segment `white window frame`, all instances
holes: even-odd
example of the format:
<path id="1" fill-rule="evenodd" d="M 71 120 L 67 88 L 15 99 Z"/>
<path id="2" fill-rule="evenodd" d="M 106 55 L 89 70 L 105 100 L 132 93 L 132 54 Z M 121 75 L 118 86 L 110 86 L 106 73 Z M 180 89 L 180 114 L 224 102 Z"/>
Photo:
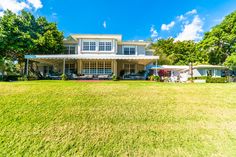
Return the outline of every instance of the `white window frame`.
<path id="1" fill-rule="evenodd" d="M 123 55 L 136 55 L 137 53 L 137 46 L 122 46 L 122 49 Z M 134 54 L 130 54 L 130 48 L 134 48 L 135 49 L 135 53 Z M 125 54 L 124 51 L 125 48 L 129 48 L 129 54 Z"/>
<path id="2" fill-rule="evenodd" d="M 85 52 L 93 52 L 97 51 L 97 41 L 95 40 L 82 40 L 82 51 Z M 89 50 L 84 50 L 84 42 L 88 42 L 89 44 Z M 91 45 L 91 42 L 95 42 L 95 50 L 91 50 L 91 46 L 90 48 Z"/>
<path id="3" fill-rule="evenodd" d="M 113 50 L 113 41 L 111 40 L 98 40 L 98 51 L 101 52 L 112 52 Z M 104 42 L 102 43 L 104 43 L 104 50 L 99 50 L 100 48 L 100 43 Z M 107 45 L 107 42 L 111 43 L 110 47 L 111 45 L 111 49 L 109 50 L 108 51 L 106 45 L 107 47 Z"/>
<path id="4" fill-rule="evenodd" d="M 87 74 L 93 74 L 97 75 L 106 74 L 111 74 L 113 72 L 112 67 L 112 61 L 83 61 L 82 64 L 82 73 Z M 96 69 L 95 67 L 96 71 L 95 69 L 96 72 L 94 73 L 90 72 L 92 71 L 91 68 L 91 63 L 95 63 L 96 67 L 95 65 Z M 84 64 L 85 62 L 88 63 L 88 70 L 87 68 L 85 69 L 89 71 L 87 72 L 89 73 L 85 73 L 84 70 L 85 70 L 84 68 Z M 99 62 L 102 63 L 102 67 L 98 68 L 98 64 Z M 100 68 L 101 71 L 102 69 L 102 73 L 98 72 Z M 107 65 L 109 64 L 110 66 L 106 66 L 106 63 L 108 63 Z M 110 72 L 107 72 L 108 71 Z"/>

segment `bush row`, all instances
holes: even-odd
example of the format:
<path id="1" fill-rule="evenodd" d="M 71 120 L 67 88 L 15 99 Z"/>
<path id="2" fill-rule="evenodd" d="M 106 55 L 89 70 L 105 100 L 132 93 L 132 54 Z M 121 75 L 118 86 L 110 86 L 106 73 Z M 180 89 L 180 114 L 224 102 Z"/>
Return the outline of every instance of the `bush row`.
<path id="1" fill-rule="evenodd" d="M 228 78 L 226 77 L 207 77 L 206 82 L 207 83 L 227 83 L 228 82 Z"/>

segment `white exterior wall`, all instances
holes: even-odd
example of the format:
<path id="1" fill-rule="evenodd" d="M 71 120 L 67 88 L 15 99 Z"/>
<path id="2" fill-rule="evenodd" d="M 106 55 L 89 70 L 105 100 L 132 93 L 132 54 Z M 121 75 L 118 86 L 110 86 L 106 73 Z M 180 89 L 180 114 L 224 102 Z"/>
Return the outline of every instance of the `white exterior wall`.
<path id="1" fill-rule="evenodd" d="M 210 70 L 212 71 L 212 76 L 215 77 L 221 77 L 221 72 L 222 74 L 221 69 L 216 69 L 212 68 L 208 69 L 206 68 L 202 68 L 200 69 L 194 69 L 193 72 L 193 77 L 196 77 L 207 76 L 207 71 Z"/>

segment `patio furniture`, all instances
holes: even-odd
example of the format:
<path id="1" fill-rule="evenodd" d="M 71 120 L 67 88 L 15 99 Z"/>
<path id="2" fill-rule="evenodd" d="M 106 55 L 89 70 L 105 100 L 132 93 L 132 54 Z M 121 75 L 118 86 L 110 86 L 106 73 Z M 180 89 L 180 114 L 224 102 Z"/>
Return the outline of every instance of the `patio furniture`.
<path id="1" fill-rule="evenodd" d="M 90 74 L 91 75 L 86 75 L 78 76 L 78 79 L 85 80 L 93 79 L 94 77 L 94 76 Z"/>
<path id="2" fill-rule="evenodd" d="M 109 75 L 98 75 L 98 79 L 101 80 L 99 79 L 104 80 L 109 79 Z"/>
<path id="3" fill-rule="evenodd" d="M 77 80 L 75 79 L 79 79 L 79 76 L 75 74 L 72 74 L 72 79 Z"/>
<path id="4" fill-rule="evenodd" d="M 123 79 L 132 80 L 145 80 L 145 76 L 144 75 L 136 74 L 125 74 L 123 77 Z"/>
<path id="5" fill-rule="evenodd" d="M 91 75 L 86 75 L 87 77 L 87 79 L 93 79 L 93 75 L 89 74 Z"/>
<path id="6" fill-rule="evenodd" d="M 49 78 L 53 80 L 60 80 L 61 78 L 61 76 L 52 74 L 49 74 L 48 77 Z"/>

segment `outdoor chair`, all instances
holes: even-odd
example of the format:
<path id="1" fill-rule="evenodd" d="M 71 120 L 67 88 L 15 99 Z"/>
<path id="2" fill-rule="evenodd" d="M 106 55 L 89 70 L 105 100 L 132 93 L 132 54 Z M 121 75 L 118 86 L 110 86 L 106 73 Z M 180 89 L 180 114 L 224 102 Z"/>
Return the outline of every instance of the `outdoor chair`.
<path id="1" fill-rule="evenodd" d="M 100 80 L 105 79 L 103 80 L 108 79 L 109 79 L 109 75 L 98 75 L 98 78 L 99 80 L 102 79 Z"/>
<path id="2" fill-rule="evenodd" d="M 86 79 L 93 79 L 93 75 L 84 75 L 88 78 Z"/>
<path id="3" fill-rule="evenodd" d="M 72 74 L 72 79 L 77 80 L 75 79 L 79 79 L 79 76 L 75 75 L 77 74 Z"/>

